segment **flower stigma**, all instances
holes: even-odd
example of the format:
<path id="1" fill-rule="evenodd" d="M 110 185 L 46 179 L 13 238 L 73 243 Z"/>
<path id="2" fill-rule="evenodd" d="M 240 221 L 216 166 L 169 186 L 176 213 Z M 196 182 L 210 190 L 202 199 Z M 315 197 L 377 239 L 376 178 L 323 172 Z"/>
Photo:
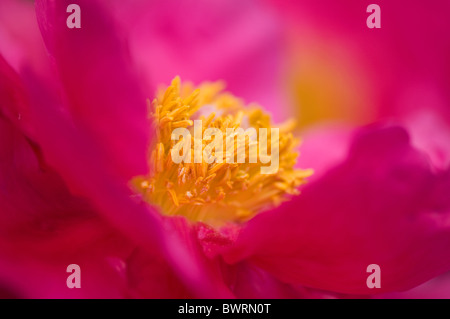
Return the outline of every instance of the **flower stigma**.
<path id="1" fill-rule="evenodd" d="M 245 106 L 242 100 L 225 91 L 222 82 L 200 84 L 196 89 L 191 83 L 182 83 L 177 76 L 165 90 L 160 90 L 152 103 L 148 102 L 150 118 L 156 130 L 154 140 L 149 153 L 150 172 L 146 175 L 135 177 L 132 181 L 133 188 L 142 196 L 143 200 L 159 208 L 162 214 L 170 216 L 181 215 L 192 221 L 199 221 L 214 226 L 221 226 L 228 222 L 239 223 L 247 221 L 258 213 L 277 206 L 291 197 L 299 194 L 298 187 L 306 182 L 306 178 L 314 173 L 309 169 L 304 170 L 294 168 L 299 154 L 295 151 L 300 142 L 293 134 L 294 123 L 289 121 L 281 125 L 276 130 L 272 127 L 270 115 L 255 103 Z"/>

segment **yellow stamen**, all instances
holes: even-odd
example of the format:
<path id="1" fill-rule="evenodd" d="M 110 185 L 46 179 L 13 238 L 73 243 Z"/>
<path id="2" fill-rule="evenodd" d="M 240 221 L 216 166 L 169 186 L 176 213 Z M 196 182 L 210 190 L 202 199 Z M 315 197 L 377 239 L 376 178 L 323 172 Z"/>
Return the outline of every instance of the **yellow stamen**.
<path id="1" fill-rule="evenodd" d="M 182 83 L 177 76 L 167 89 L 160 92 L 150 106 L 150 118 L 156 126 L 156 141 L 150 152 L 150 171 L 148 175 L 134 178 L 133 185 L 146 201 L 160 207 L 162 213 L 168 215 L 182 215 L 194 221 L 201 221 L 214 226 L 220 226 L 227 222 L 244 222 L 260 212 L 271 208 L 299 193 L 298 188 L 313 171 L 295 169 L 297 154 L 295 150 L 300 141 L 291 134 L 294 124 L 290 121 L 280 125 L 279 148 L 279 169 L 273 174 L 261 174 L 261 167 L 268 166 L 260 161 L 250 164 L 249 157 L 250 146 L 265 151 L 266 157 L 260 156 L 261 160 L 270 159 L 270 144 L 274 142 L 269 133 L 267 145 L 259 145 L 247 135 L 244 143 L 237 147 L 237 136 L 227 137 L 231 143 L 227 143 L 226 130 L 242 127 L 265 128 L 269 131 L 272 126 L 270 116 L 257 105 L 244 106 L 241 100 L 228 93 L 223 93 L 223 83 L 204 83 L 196 89 L 189 83 Z M 207 164 L 205 156 L 200 163 L 194 163 L 194 136 L 191 141 L 191 162 L 173 163 L 171 153 L 179 141 L 171 141 L 172 130 L 178 128 L 193 129 L 194 120 L 202 120 L 203 134 L 207 128 L 216 128 L 223 132 L 223 154 L 214 149 L 210 156 L 215 156 L 215 160 Z M 245 163 L 237 163 L 237 150 L 245 150 Z M 207 145 L 206 141 L 200 141 L 202 151 Z M 217 156 L 223 155 L 222 161 L 217 162 Z"/>

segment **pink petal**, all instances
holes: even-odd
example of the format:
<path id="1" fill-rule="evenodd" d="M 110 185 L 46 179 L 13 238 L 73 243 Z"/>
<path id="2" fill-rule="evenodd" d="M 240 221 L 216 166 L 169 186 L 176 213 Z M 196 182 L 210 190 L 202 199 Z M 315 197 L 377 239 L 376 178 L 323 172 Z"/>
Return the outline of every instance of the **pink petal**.
<path id="1" fill-rule="evenodd" d="M 69 14 L 65 12 L 71 1 L 38 0 L 36 4 L 37 17 L 42 34 L 50 54 L 54 61 L 65 93 L 64 98 L 78 126 L 83 127 L 95 142 L 96 147 L 105 151 L 116 171 L 126 178 L 147 172 L 146 152 L 148 147 L 149 127 L 145 98 L 138 79 L 130 61 L 124 41 L 114 22 L 108 14 L 108 10 L 104 8 L 96 1 L 86 1 L 82 0 L 77 2 L 81 9 L 81 29 L 69 29 L 65 23 Z M 153 95 L 153 89 L 146 94 Z"/>
<path id="2" fill-rule="evenodd" d="M 101 222 L 93 220 L 89 221 L 78 221 L 73 220 L 51 231 L 42 231 L 39 237 L 34 228 L 34 233 L 10 238 L 10 240 L 0 239 L 0 286 L 5 286 L 18 297 L 23 298 L 123 298 L 129 295 L 126 278 L 124 274 L 124 257 L 129 254 L 129 244 L 122 238 L 117 236 Z M 67 267 L 72 264 L 80 266 L 81 274 L 80 279 L 81 289 L 69 289 L 66 282 L 68 276 Z"/>
<path id="3" fill-rule="evenodd" d="M 216 1 L 196 1 L 161 0 L 157 1 L 139 1 L 128 4 L 122 1 L 113 2 L 118 15 L 130 34 L 131 54 L 147 74 L 150 82 L 155 85 L 168 84 L 175 75 L 180 75 L 183 80 L 193 81 L 197 84 L 204 81 L 224 80 L 227 84 L 227 89 L 248 102 L 258 102 L 273 113 L 277 121 L 284 120 L 290 115 L 280 106 L 285 102 L 282 95 L 281 71 L 282 65 L 282 36 L 280 20 L 265 4 L 257 1 L 220 0 Z"/>
<path id="4" fill-rule="evenodd" d="M 335 298 L 339 295 L 307 288 L 297 285 L 291 285 L 283 282 L 277 279 L 268 272 L 245 261 L 243 261 L 235 265 L 224 267 L 225 276 L 228 284 L 237 298 L 242 299 L 299 299 Z"/>
<path id="5" fill-rule="evenodd" d="M 449 269 L 450 257 L 442 253 L 450 249 L 450 234 L 448 214 L 450 210 L 450 204 L 447 192 L 450 186 L 450 171 L 433 173 L 425 155 L 410 146 L 408 135 L 401 127 L 376 128 L 370 127 L 361 132 L 354 142 L 346 161 L 331 170 L 321 178 L 307 185 L 299 197 L 275 210 L 255 216 L 242 231 L 234 247 L 224 254 L 226 260 L 232 263 L 247 260 L 271 273 L 284 282 L 300 284 L 316 288 L 346 293 L 363 294 L 409 289 Z M 367 268 L 371 264 L 378 264 L 381 268 L 381 289 L 370 289 L 366 286 Z"/>
<path id="6" fill-rule="evenodd" d="M 42 41 L 36 19 L 34 5 L 31 1 L 15 0 L 3 0 L 0 4 L 0 52 L 4 57 L 13 67 L 16 71 L 20 71 L 24 66 L 31 67 L 37 72 L 41 74 L 47 74 L 49 63 L 44 45 Z"/>
<path id="7" fill-rule="evenodd" d="M 220 270 L 220 262 L 217 258 L 209 258 L 205 251 L 200 239 L 198 226 L 192 224 L 183 217 L 172 217 L 165 219 L 165 230 L 168 235 L 167 248 L 172 254 L 170 258 L 175 259 L 175 263 L 172 261 L 173 268 L 189 289 L 192 295 L 202 298 L 232 298 L 233 295 L 224 282 Z"/>
<path id="8" fill-rule="evenodd" d="M 403 292 L 397 292 L 378 295 L 377 298 L 381 298 L 386 299 L 386 298 L 405 299 L 450 299 L 450 278 L 449 273 L 446 273 L 410 290 Z"/>
<path id="9" fill-rule="evenodd" d="M 15 297 L 42 298 L 66 298 L 83 297 L 85 298 L 126 297 L 126 283 L 119 275 L 111 263 L 115 260 L 124 256 L 124 239 L 111 245 L 111 237 L 115 236 L 105 223 L 97 219 L 91 205 L 84 199 L 72 195 L 58 174 L 45 164 L 39 147 L 28 139 L 10 122 L 4 118 L 0 111 L 0 205 L 2 209 L 0 215 L 0 286 Z M 72 290 L 66 287 L 67 266 L 73 263 L 80 265 L 83 273 L 82 278 L 83 290 Z"/>
<path id="10" fill-rule="evenodd" d="M 354 130 L 344 125 L 331 124 L 313 127 L 301 133 L 302 142 L 299 148 L 300 154 L 296 167 L 304 169 L 304 168 L 313 169 L 314 173 L 312 176 L 307 179 L 309 183 L 323 176 L 327 171 L 338 163 L 344 161 L 349 150 L 351 138 Z"/>
<path id="11" fill-rule="evenodd" d="M 256 298 L 334 298 L 341 297 L 336 294 L 303 287 L 298 285 L 285 284 L 266 271 L 246 261 L 240 262 L 234 265 L 225 264 L 222 259 L 216 259 L 220 252 L 232 246 L 238 235 L 241 227 L 240 225 L 230 224 L 216 229 L 198 222 L 195 226 L 198 235 L 198 239 L 206 256 L 211 259 L 215 259 L 219 261 L 223 281 L 237 298 L 251 299 Z"/>
<path id="12" fill-rule="evenodd" d="M 127 261 L 127 275 L 132 294 L 135 297 L 146 298 L 181 298 L 185 299 L 193 297 L 189 290 L 185 287 L 183 283 L 172 270 L 166 260 L 157 255 L 151 255 L 137 248 Z"/>
<path id="13" fill-rule="evenodd" d="M 230 295 L 229 292 L 220 290 L 215 282 L 202 259 L 203 255 L 193 253 L 197 246 L 189 240 L 193 236 L 184 234 L 181 230 L 190 228 L 180 227 L 178 223 L 165 222 L 155 210 L 140 201 L 114 172 L 105 164 L 108 160 L 86 132 L 75 125 L 65 109 L 57 107 L 57 103 L 32 73 L 24 75 L 27 84 L 23 85 L 11 68 L 0 68 L 0 77 L 7 85 L 5 90 L 0 92 L 2 115 L 7 107 L 14 111 L 22 109 L 26 110 L 26 121 L 33 128 L 26 131 L 26 138 L 20 130 L 17 135 L 23 142 L 29 139 L 35 144 L 41 153 L 40 157 L 48 167 L 57 172 L 72 193 L 89 201 L 88 207 L 124 234 L 133 242 L 153 254 L 158 254 L 167 261 L 181 281 L 191 287 L 191 292 L 197 296 L 221 296 Z M 21 196 L 26 198 L 44 186 L 44 193 L 48 185 L 42 185 L 43 181 L 39 178 L 31 185 L 28 178 L 18 179 L 19 184 L 17 190 L 6 185 L 5 190 L 11 193 L 2 198 L 9 211 L 17 215 L 20 222 L 22 218 L 28 219 L 22 210 L 14 210 L 14 201 L 24 185 L 29 185 L 32 189 Z M 18 168 L 23 169 L 25 163 L 32 163 L 36 169 L 41 169 L 36 163 L 36 156 L 30 148 L 26 148 L 24 163 L 11 158 L 15 147 L 22 144 L 11 144 L 10 135 L 5 133 L 4 145 L 6 149 L 0 153 L 6 156 L 4 172 L 10 163 L 19 164 Z M 29 201 L 22 202 L 25 211 L 35 212 L 42 221 L 44 227 L 49 222 L 53 224 L 48 214 L 42 214 L 42 210 L 32 207 L 32 196 Z M 48 180 L 43 182 L 50 184 L 48 198 L 51 205 L 65 199 L 55 192 Z M 9 116 L 10 124 L 6 127 L 7 131 L 16 128 L 12 123 L 19 125 L 22 121 Z M 13 225 L 18 223 L 8 214 L 1 216 Z M 27 228 L 18 227 L 16 234 L 27 233 Z M 13 170 L 7 180 L 15 180 L 17 173 Z M 82 211 L 75 210 L 75 215 L 83 219 Z M 62 217 L 64 222 L 71 223 L 71 219 Z M 5 238 L 10 238 L 10 234 L 4 233 Z M 61 229 L 56 222 L 55 229 Z M 56 200 L 49 195 L 57 195 Z M 65 212 L 60 207 L 59 212 Z"/>
<path id="14" fill-rule="evenodd" d="M 349 102 L 360 101 L 366 104 L 355 107 L 367 109 L 371 115 L 361 114 L 365 121 L 376 118 L 407 115 L 412 110 L 434 107 L 446 120 L 450 122 L 450 114 L 448 104 L 450 97 L 448 86 L 450 80 L 448 58 L 450 51 L 450 38 L 447 31 L 450 27 L 448 16 L 450 4 L 447 0 L 434 1 L 428 5 L 415 1 L 406 4 L 396 1 L 382 0 L 375 2 L 381 7 L 381 29 L 369 29 L 366 24 L 368 2 L 357 2 L 350 0 L 336 2 L 332 0 L 320 1 L 277 1 L 272 2 L 292 28 L 293 40 L 299 44 L 295 56 L 302 58 L 314 55 L 315 50 L 325 47 L 330 49 L 324 52 L 331 69 L 339 69 L 343 65 L 349 66 L 338 79 L 345 79 L 350 73 L 354 78 L 344 84 L 349 90 Z M 443 101 L 433 105 L 429 104 L 430 98 Z M 349 116 L 353 116 L 361 110 L 354 108 Z M 347 56 L 353 57 L 353 63 L 347 64 Z M 323 66 L 318 63 L 316 72 L 320 72 Z M 347 52 L 343 55 L 328 52 Z M 343 101 L 332 101 L 340 106 Z M 346 99 L 346 95 L 336 97 Z M 349 114 L 338 114 L 345 117 Z M 318 94 L 324 91 L 317 90 Z"/>
<path id="15" fill-rule="evenodd" d="M 416 147 L 424 152 L 429 156 L 434 168 L 441 170 L 447 170 L 450 164 L 450 127 L 440 115 L 432 108 L 413 113 L 403 118 L 402 122 L 411 134 L 411 143 Z"/>
<path id="16" fill-rule="evenodd" d="M 150 251 L 157 249 L 175 270 L 182 280 L 191 284 L 195 292 L 200 296 L 205 296 L 217 291 L 204 270 L 204 266 L 191 251 L 190 243 L 176 228 L 169 225 L 164 225 L 162 220 L 158 213 L 152 208 L 134 198 L 131 190 L 109 174 L 107 170 L 102 168 L 102 158 L 86 137 L 75 129 L 58 113 L 50 113 L 53 108 L 49 108 L 43 113 L 39 112 L 34 114 L 36 121 L 41 123 L 39 141 L 50 164 L 58 170 L 73 189 L 89 198 L 99 213 L 108 221 L 139 245 Z M 54 138 L 56 133 L 60 138 Z M 38 111 L 43 111 L 42 106 Z"/>

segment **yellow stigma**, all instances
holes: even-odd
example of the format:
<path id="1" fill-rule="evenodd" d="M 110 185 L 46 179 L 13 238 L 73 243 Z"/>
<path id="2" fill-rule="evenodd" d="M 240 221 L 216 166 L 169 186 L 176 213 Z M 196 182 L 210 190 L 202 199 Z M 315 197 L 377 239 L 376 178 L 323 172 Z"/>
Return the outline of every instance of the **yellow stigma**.
<path id="1" fill-rule="evenodd" d="M 203 157 L 200 163 L 175 163 L 172 158 L 172 151 L 179 141 L 172 140 L 173 129 L 180 128 L 193 129 L 194 120 L 202 120 L 203 133 L 207 128 L 219 128 L 223 133 L 223 145 L 226 146 L 226 129 L 246 128 L 251 127 L 257 129 L 266 127 L 270 133 L 271 123 L 270 116 L 257 105 L 244 106 L 241 100 L 223 91 L 224 87 L 222 83 L 203 83 L 196 90 L 191 83 L 181 83 L 177 76 L 168 88 L 159 92 L 153 103 L 148 102 L 150 110 L 150 117 L 156 129 L 155 141 L 150 150 L 150 171 L 148 175 L 134 178 L 132 182 L 136 190 L 142 195 L 144 200 L 159 207 L 164 215 L 182 215 L 193 221 L 200 221 L 217 227 L 228 222 L 240 223 L 249 219 L 258 213 L 278 205 L 293 195 L 298 195 L 298 186 L 304 183 L 306 178 L 312 174 L 312 170 L 299 170 L 294 168 L 298 154 L 294 151 L 300 141 L 292 135 L 293 122 L 279 126 L 279 167 L 276 172 L 269 174 L 261 174 L 261 168 L 270 165 L 261 163 L 260 157 L 256 163 L 248 162 L 249 145 L 254 142 L 247 136 L 245 140 L 246 159 L 245 163 L 231 163 L 227 157 L 228 148 L 223 154 L 223 162 L 215 161 L 208 164 Z M 194 137 L 192 137 L 191 156 L 194 154 Z M 235 151 L 238 143 L 234 140 L 231 144 Z M 205 148 L 209 142 L 202 141 L 201 148 Z M 218 155 L 217 150 L 213 150 L 213 155 Z M 266 146 L 258 145 L 258 149 Z"/>

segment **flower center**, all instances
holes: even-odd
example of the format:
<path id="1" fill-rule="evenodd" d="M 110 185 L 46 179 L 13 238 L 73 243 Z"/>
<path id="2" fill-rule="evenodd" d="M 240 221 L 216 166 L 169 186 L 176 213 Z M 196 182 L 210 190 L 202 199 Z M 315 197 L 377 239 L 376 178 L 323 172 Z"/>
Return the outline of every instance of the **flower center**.
<path id="1" fill-rule="evenodd" d="M 223 83 L 203 83 L 196 90 L 191 83 L 181 83 L 177 76 L 168 88 L 159 92 L 153 103 L 149 102 L 150 116 L 156 128 L 156 137 L 150 153 L 150 171 L 148 175 L 134 178 L 132 184 L 146 201 L 159 207 L 164 215 L 182 215 L 193 221 L 201 221 L 214 226 L 220 226 L 227 222 L 244 222 L 259 212 L 273 207 L 299 193 L 297 189 L 313 171 L 294 169 L 297 156 L 295 149 L 299 142 L 292 134 L 293 123 L 286 123 L 280 126 L 275 136 L 271 123 L 270 116 L 257 105 L 244 106 L 241 100 L 223 91 Z M 176 129 L 183 130 L 186 134 L 181 137 L 174 133 Z M 207 132 L 214 131 L 214 137 L 205 138 Z M 245 128 L 253 128 L 242 135 Z M 200 128 L 195 127 L 199 122 Z"/>

